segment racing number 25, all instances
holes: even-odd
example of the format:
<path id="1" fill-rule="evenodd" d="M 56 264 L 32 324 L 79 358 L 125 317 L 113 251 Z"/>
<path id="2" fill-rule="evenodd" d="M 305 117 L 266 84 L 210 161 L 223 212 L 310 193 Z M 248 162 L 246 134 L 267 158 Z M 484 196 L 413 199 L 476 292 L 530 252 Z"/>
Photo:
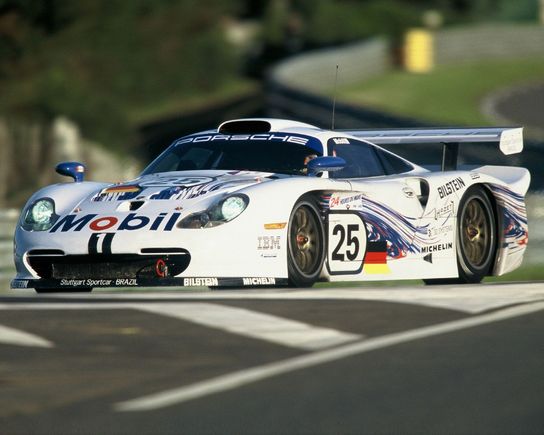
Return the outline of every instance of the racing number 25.
<path id="1" fill-rule="evenodd" d="M 358 214 L 350 212 L 338 212 L 328 214 L 328 266 L 331 274 L 355 274 L 360 272 L 366 248 L 366 229 L 363 220 Z"/>
<path id="2" fill-rule="evenodd" d="M 345 256 L 347 257 L 349 261 L 354 261 L 357 257 L 360 249 L 360 245 L 359 240 L 353 233 L 359 231 L 359 224 L 347 224 L 347 239 L 346 248 L 348 248 L 354 244 L 353 251 L 345 249 L 345 254 L 339 253 L 340 250 L 343 246 L 346 239 L 346 228 L 340 224 L 336 224 L 333 229 L 333 235 L 339 234 L 340 238 L 336 247 L 332 253 L 332 260 L 339 261 L 345 261 Z"/>

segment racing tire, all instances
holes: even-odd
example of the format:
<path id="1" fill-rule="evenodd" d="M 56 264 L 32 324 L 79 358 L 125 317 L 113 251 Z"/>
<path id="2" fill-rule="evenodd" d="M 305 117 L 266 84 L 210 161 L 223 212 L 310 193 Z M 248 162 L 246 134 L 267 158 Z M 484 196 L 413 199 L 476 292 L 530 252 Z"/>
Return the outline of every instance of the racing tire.
<path id="1" fill-rule="evenodd" d="M 295 205 L 290 216 L 288 228 L 288 281 L 290 286 L 299 287 L 311 287 L 318 280 L 323 266 L 325 255 L 325 235 L 320 213 L 314 202 L 307 198 L 302 197 Z"/>
<path id="2" fill-rule="evenodd" d="M 94 289 L 91 287 L 84 287 L 80 288 L 37 288 L 35 289 L 36 293 L 41 293 L 39 294 L 46 293 L 89 293 Z"/>
<path id="3" fill-rule="evenodd" d="M 497 229 L 494 208 L 483 187 L 477 186 L 471 186 L 460 201 L 457 219 L 457 244 L 456 253 L 459 277 L 450 279 L 424 280 L 426 284 L 460 284 L 479 283 L 492 269 L 496 255 L 497 245 Z"/>

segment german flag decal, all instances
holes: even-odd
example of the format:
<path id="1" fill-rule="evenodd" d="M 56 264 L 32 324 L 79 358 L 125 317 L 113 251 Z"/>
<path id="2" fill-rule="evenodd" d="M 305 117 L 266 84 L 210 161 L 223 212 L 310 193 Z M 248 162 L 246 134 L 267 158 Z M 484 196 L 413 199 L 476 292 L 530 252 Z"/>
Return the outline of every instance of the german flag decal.
<path id="1" fill-rule="evenodd" d="M 387 265 L 387 241 L 381 241 L 379 242 L 368 242 L 365 256 L 364 260 L 363 273 L 370 274 L 389 274 L 390 270 Z"/>

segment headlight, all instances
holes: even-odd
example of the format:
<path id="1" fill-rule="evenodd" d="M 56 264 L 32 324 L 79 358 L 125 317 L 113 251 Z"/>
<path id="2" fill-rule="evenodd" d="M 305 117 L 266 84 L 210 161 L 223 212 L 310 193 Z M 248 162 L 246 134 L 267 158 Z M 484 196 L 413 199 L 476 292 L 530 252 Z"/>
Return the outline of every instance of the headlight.
<path id="1" fill-rule="evenodd" d="M 45 231 L 50 229 L 58 217 L 55 213 L 55 205 L 52 199 L 47 198 L 43 198 L 36 201 L 27 209 L 23 224 L 23 228 L 29 231 Z"/>
<path id="2" fill-rule="evenodd" d="M 244 211 L 247 205 L 243 198 L 239 196 L 231 196 L 226 199 L 222 202 L 221 209 L 221 213 L 223 217 L 226 221 L 230 221 L 236 217 Z"/>
<path id="3" fill-rule="evenodd" d="M 222 199 L 215 203 L 206 210 L 201 212 L 195 213 L 188 216 L 178 223 L 178 228 L 208 228 L 217 226 L 230 221 L 234 219 L 244 211 L 249 203 L 249 198 L 243 194 L 235 194 Z"/>

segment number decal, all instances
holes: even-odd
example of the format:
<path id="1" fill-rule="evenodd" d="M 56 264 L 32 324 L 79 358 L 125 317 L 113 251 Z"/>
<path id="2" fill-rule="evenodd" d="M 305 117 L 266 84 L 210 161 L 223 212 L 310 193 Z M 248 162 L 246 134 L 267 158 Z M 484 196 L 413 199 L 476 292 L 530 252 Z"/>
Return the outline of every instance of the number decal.
<path id="1" fill-rule="evenodd" d="M 362 269 L 364 256 L 366 248 L 366 229 L 363 220 L 358 214 L 350 212 L 334 212 L 329 214 L 328 246 L 328 266 L 330 274 L 358 274 Z"/>
<path id="2" fill-rule="evenodd" d="M 345 261 L 345 256 L 347 256 L 348 260 L 352 261 L 356 260 L 359 252 L 360 246 L 359 240 L 355 234 L 352 233 L 359 231 L 359 224 L 347 224 L 347 242 L 346 247 L 351 247 L 349 246 L 354 245 L 353 252 L 349 250 L 346 250 L 345 255 L 340 253 L 339 252 L 343 245 L 346 238 L 346 229 L 340 224 L 336 224 L 333 229 L 333 235 L 340 234 L 340 239 L 336 247 L 332 253 L 332 260 L 337 261 Z"/>
<path id="3" fill-rule="evenodd" d="M 359 224 L 348 224 L 347 229 L 348 227 L 348 234 L 347 247 L 354 245 L 354 252 L 348 251 L 345 253 L 349 261 L 353 261 L 357 258 L 359 251 L 359 247 L 360 245 L 359 240 L 356 235 L 359 230 Z"/>
<path id="4" fill-rule="evenodd" d="M 88 251 L 90 255 L 99 254 L 112 254 L 111 246 L 115 233 L 93 233 L 89 240 L 88 247 Z"/>
<path id="5" fill-rule="evenodd" d="M 341 248 L 344 242 L 345 236 L 345 231 L 343 226 L 339 224 L 334 227 L 333 231 L 333 235 L 340 233 L 340 239 L 335 249 L 332 254 L 332 260 L 337 261 L 344 261 L 344 256 L 343 254 L 339 254 L 338 252 Z"/>

